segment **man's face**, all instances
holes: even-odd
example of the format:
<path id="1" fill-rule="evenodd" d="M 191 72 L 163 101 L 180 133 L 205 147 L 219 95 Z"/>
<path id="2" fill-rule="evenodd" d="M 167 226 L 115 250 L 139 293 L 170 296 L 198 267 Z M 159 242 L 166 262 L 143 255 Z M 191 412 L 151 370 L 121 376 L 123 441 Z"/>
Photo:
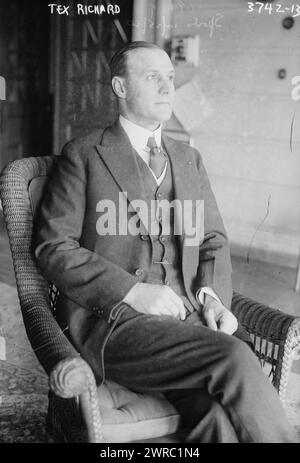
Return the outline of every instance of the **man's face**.
<path id="1" fill-rule="evenodd" d="M 159 123 L 166 121 L 171 117 L 175 91 L 174 90 L 174 68 L 168 56 L 163 50 L 157 49 L 148 49 L 144 48 L 135 50 L 128 55 L 127 62 L 127 75 L 125 79 L 126 97 L 126 106 L 133 121 L 151 129 L 156 128 Z"/>

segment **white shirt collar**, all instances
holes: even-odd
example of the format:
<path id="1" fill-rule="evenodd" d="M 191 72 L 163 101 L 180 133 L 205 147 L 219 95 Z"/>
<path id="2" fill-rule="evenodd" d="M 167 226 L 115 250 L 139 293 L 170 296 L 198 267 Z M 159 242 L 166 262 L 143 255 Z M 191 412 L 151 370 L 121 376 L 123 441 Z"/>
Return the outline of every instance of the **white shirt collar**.
<path id="1" fill-rule="evenodd" d="M 160 147 L 161 145 L 161 125 L 153 132 L 138 125 L 130 121 L 123 116 L 119 114 L 119 121 L 129 138 L 132 145 L 135 147 L 142 149 L 147 149 L 148 151 L 147 144 L 148 140 L 150 136 L 154 136 L 157 146 Z"/>

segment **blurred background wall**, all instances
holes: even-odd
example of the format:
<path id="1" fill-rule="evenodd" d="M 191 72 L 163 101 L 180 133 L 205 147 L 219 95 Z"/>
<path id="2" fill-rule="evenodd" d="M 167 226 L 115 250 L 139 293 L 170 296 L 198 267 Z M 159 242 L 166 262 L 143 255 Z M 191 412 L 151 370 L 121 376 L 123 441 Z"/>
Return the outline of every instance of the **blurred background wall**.
<path id="1" fill-rule="evenodd" d="M 289 29 L 284 28 L 282 22 L 290 13 L 270 13 L 264 11 L 260 14 L 247 12 L 246 2 L 239 0 L 228 2 L 220 0 L 205 3 L 209 6 L 191 10 L 177 7 L 173 19 L 178 25 L 176 33 L 197 33 L 197 25 L 187 28 L 185 24 L 193 24 L 195 17 L 199 18 L 199 23 L 219 20 L 214 30 L 200 26 L 200 64 L 195 78 L 205 98 L 206 115 L 193 133 L 195 144 L 202 154 L 235 251 L 248 255 L 251 244 L 251 257 L 292 266 L 297 266 L 300 235 L 300 110 L 296 111 L 299 104 L 291 99 L 291 77 L 300 74 L 300 18 L 295 17 L 293 26 Z M 182 70 L 183 78 L 191 79 L 188 70 Z M 288 8 L 294 3 L 285 0 L 281 5 Z M 291 142 L 291 125 L 294 116 L 292 140 Z"/>
<path id="2" fill-rule="evenodd" d="M 49 85 L 50 73 L 49 55 L 50 51 L 50 17 L 43 1 L 32 0 L 12 0 L 8 1 L 0 0 L 0 75 L 5 77 L 6 83 L 6 101 L 0 101 L 1 118 L 0 131 L 0 170 L 11 160 L 30 155 L 50 154 L 52 150 L 52 98 Z"/>
<path id="3" fill-rule="evenodd" d="M 144 37 L 162 44 L 177 36 L 199 36 L 198 59 L 197 66 L 179 60 L 176 65 L 177 87 L 184 90 L 177 104 L 186 104 L 186 111 L 177 110 L 181 118 L 181 124 L 174 118 L 169 125 L 170 130 L 179 130 L 180 125 L 186 126 L 196 148 L 201 152 L 229 234 L 233 253 L 240 255 L 297 268 L 300 238 L 300 117 L 299 102 L 292 100 L 292 78 L 300 73 L 300 11 L 293 11 L 296 6 L 293 1 L 285 0 L 280 3 L 254 4 L 250 9 L 244 0 L 202 0 L 163 0 L 151 6 L 144 1 L 132 32 L 138 40 Z M 147 7 L 147 16 L 155 22 L 156 28 L 148 18 L 146 32 L 142 25 Z M 186 122 L 190 111 L 190 121 Z"/>

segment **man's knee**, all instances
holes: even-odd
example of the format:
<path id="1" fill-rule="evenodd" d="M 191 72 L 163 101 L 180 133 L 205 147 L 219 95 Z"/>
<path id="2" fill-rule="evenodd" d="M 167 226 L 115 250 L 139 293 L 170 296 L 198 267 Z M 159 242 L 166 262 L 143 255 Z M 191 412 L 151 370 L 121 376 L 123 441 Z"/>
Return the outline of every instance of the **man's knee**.
<path id="1" fill-rule="evenodd" d="M 250 368 L 259 368 L 259 364 L 255 355 L 248 345 L 243 341 L 233 336 L 226 336 L 222 344 L 222 350 L 224 357 L 224 359 L 231 370 L 237 371 L 241 373 L 248 370 Z"/>

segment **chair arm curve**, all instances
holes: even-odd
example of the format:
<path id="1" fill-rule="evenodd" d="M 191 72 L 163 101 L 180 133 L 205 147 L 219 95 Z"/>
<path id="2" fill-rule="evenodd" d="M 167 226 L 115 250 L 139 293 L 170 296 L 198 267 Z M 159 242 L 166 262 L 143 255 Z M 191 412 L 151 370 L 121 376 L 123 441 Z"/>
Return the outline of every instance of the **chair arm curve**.
<path id="1" fill-rule="evenodd" d="M 87 429 L 88 437 L 88 442 L 97 443 L 103 442 L 102 425 L 95 378 L 93 373 L 90 367 L 84 359 L 79 357 L 70 357 L 58 362 L 52 370 L 49 376 L 49 383 L 51 391 L 56 395 L 62 398 L 68 398 L 79 397 L 79 402 L 83 418 Z"/>
<path id="2" fill-rule="evenodd" d="M 289 372 L 290 372 L 293 360 L 300 360 L 300 318 L 298 317 L 293 320 L 290 326 L 287 333 L 286 340 L 284 347 L 282 363 L 282 369 L 280 381 L 279 386 L 279 395 L 282 401 L 284 402 L 288 383 Z"/>
<path id="3" fill-rule="evenodd" d="M 86 362 L 79 356 L 75 357 L 68 357 L 58 362 L 51 371 L 49 377 L 49 385 L 52 392 L 62 398 L 70 398 L 78 396 L 87 390 L 88 384 L 87 378 L 91 373 L 90 368 Z"/>
<path id="4" fill-rule="evenodd" d="M 275 387 L 278 391 L 280 398 L 284 403 L 287 387 L 288 379 L 292 363 L 296 352 L 299 356 L 300 340 L 300 317 L 296 317 L 285 313 L 280 310 L 273 308 L 236 293 L 234 293 L 232 301 L 231 309 L 233 313 L 238 319 L 240 324 L 246 329 L 253 341 L 256 353 L 263 368 L 267 362 L 271 366 L 271 370 L 269 374 Z"/>
<path id="5" fill-rule="evenodd" d="M 285 313 L 278 309 L 273 308 L 261 303 L 256 302 L 250 298 L 241 295 L 237 293 L 234 293 L 232 301 L 231 309 L 233 313 L 238 319 L 240 323 L 249 333 L 267 340 L 268 341 L 280 344 L 284 344 L 286 340 L 287 334 L 290 326 L 296 317 Z"/>
<path id="6" fill-rule="evenodd" d="M 32 246 L 33 238 L 33 214 L 28 193 L 28 182 L 37 175 L 46 175 L 51 166 L 55 161 L 54 157 L 46 157 L 44 158 L 28 158 L 9 163 L 0 175 L 0 194 L 12 257 L 20 305 L 28 338 L 34 351 L 45 371 L 49 375 L 53 367 L 61 360 L 70 356 L 76 356 L 77 352 L 60 328 L 51 311 L 48 290 L 48 284 L 37 267 Z"/>

